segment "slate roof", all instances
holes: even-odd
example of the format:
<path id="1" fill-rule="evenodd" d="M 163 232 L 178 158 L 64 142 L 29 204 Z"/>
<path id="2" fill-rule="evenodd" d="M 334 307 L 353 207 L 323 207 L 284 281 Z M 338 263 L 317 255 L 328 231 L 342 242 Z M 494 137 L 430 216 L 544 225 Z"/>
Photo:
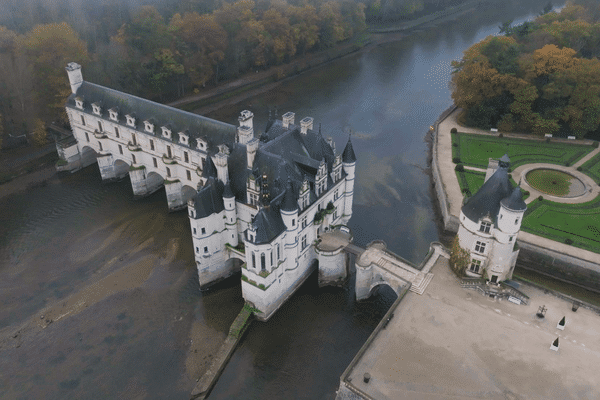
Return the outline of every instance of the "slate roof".
<path id="1" fill-rule="evenodd" d="M 269 243 L 283 232 L 286 228 L 280 213 L 277 209 L 271 207 L 267 207 L 261 209 L 256 215 L 254 219 L 253 225 L 256 229 L 256 236 L 254 243 L 258 244 Z"/>
<path id="2" fill-rule="evenodd" d="M 521 189 L 517 186 L 513 191 L 510 196 L 501 200 L 501 205 L 510 210 L 515 211 L 523 211 L 527 209 L 525 202 L 523 201 Z"/>
<path id="3" fill-rule="evenodd" d="M 353 149 L 350 136 L 343 152 L 342 157 L 342 161 L 345 163 L 351 163 L 356 162 L 356 157 L 354 152 Z"/>
<path id="4" fill-rule="evenodd" d="M 195 215 L 194 219 L 198 219 L 207 217 L 214 213 L 218 213 L 224 210 L 223 194 L 224 186 L 222 182 L 216 178 L 210 177 L 204 187 L 195 195 L 193 199 L 194 201 Z"/>
<path id="5" fill-rule="evenodd" d="M 281 202 L 281 210 L 285 211 L 290 212 L 296 211 L 298 208 L 297 197 L 294 195 L 291 183 L 289 180 Z"/>
<path id="6" fill-rule="evenodd" d="M 494 221 L 497 216 L 500 208 L 500 202 L 504 199 L 510 196 L 513 191 L 512 185 L 509 180 L 507 168 L 503 167 L 499 167 L 496 171 L 483 185 L 476 194 L 471 197 L 462 207 L 463 214 L 472 221 L 476 222 L 486 216 L 490 216 Z"/>
<path id="7" fill-rule="evenodd" d="M 203 166 L 202 177 L 205 178 L 213 177 L 217 177 L 217 172 L 216 167 L 210 155 L 209 154 L 206 158 Z"/>
<path id="8" fill-rule="evenodd" d="M 155 131 L 160 135 L 160 126 L 171 125 L 173 141 L 177 141 L 177 133 L 187 131 L 190 137 L 190 147 L 195 148 L 195 139 L 202 138 L 207 142 L 210 150 L 216 152 L 216 146 L 220 144 L 230 144 L 234 142 L 237 128 L 233 125 L 181 110 L 122 92 L 84 81 L 75 94 L 71 94 L 67 101 L 67 106 L 76 109 L 75 98 L 81 98 L 84 102 L 84 111 L 93 115 L 92 103 L 102 105 L 102 116 L 108 118 L 108 109 L 119 109 L 119 123 L 126 127 L 126 120 L 125 115 L 129 114 L 136 117 L 136 127 L 139 132 L 152 135 L 145 131 L 143 121 L 155 120 Z"/>

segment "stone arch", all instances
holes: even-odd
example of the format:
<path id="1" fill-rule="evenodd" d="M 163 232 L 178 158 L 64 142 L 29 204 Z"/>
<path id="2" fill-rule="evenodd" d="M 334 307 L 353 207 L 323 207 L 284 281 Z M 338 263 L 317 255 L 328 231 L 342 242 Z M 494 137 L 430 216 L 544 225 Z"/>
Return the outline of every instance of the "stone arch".
<path id="1" fill-rule="evenodd" d="M 156 188 L 155 190 L 159 188 L 164 184 L 164 180 L 165 180 L 160 174 L 154 171 L 150 171 L 146 176 L 146 183 L 147 187 L 151 187 Z"/>
<path id="2" fill-rule="evenodd" d="M 181 191 L 182 200 L 184 204 L 185 204 L 197 194 L 197 190 L 192 187 L 187 185 L 183 185 Z"/>
<path id="3" fill-rule="evenodd" d="M 116 178 L 120 179 L 124 178 L 128 175 L 130 166 L 130 164 L 124 160 L 120 159 L 115 159 L 114 164 L 114 171 Z"/>
<path id="4" fill-rule="evenodd" d="M 392 291 L 396 294 L 396 299 L 399 295 L 400 289 L 403 285 L 400 285 L 400 287 L 396 287 L 392 286 L 389 282 L 385 281 L 380 281 L 371 285 L 369 292 L 368 297 L 369 298 L 375 295 L 384 288 L 386 288 Z"/>
<path id="5" fill-rule="evenodd" d="M 98 154 L 95 149 L 89 146 L 84 146 L 80 151 L 80 158 L 82 167 L 85 167 L 92 164 L 96 162 L 96 161 Z"/>

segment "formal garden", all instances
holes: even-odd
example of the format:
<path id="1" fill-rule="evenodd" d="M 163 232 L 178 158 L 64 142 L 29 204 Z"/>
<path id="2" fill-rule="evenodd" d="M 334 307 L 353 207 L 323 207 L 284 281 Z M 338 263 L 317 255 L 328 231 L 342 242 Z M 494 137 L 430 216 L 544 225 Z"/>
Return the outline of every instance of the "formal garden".
<path id="1" fill-rule="evenodd" d="M 598 146 L 508 138 L 494 136 L 459 133 L 452 133 L 453 159 L 456 165 L 456 174 L 463 194 L 468 197 L 476 193 L 485 181 L 485 172 L 472 170 L 467 167 L 487 168 L 489 158 L 499 158 L 506 154 L 510 157 L 510 171 L 518 166 L 533 163 L 546 163 L 567 166 L 571 166 Z M 541 196 L 529 203 L 522 226 L 522 230 L 534 234 L 594 252 L 600 253 L 600 197 L 586 203 L 568 204 L 553 202 Z M 540 191 L 555 196 L 568 196 L 573 194 L 570 189 L 573 182 L 579 180 L 568 174 L 549 169 L 537 169 L 529 172 L 526 177 L 528 183 Z M 600 153 L 582 165 L 578 170 L 594 179 L 600 185 Z M 524 198 L 529 197 L 529 192 L 524 191 Z M 511 178 L 511 183 L 516 187 L 516 182 Z"/>

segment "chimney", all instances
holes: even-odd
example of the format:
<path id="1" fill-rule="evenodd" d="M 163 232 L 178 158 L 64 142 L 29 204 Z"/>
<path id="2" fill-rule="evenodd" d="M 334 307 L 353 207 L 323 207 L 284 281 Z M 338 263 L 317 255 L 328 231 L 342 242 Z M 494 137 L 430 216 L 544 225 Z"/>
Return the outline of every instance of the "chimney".
<path id="1" fill-rule="evenodd" d="M 311 131 L 313 128 L 313 118 L 309 117 L 305 117 L 300 121 L 301 129 L 301 133 L 305 135 L 306 135 L 308 130 L 310 129 Z"/>
<path id="2" fill-rule="evenodd" d="M 66 69 L 70 83 L 71 89 L 73 94 L 76 94 L 77 90 L 81 85 L 83 81 L 81 69 L 81 65 L 74 62 L 67 63 Z"/>
<path id="3" fill-rule="evenodd" d="M 251 141 L 254 137 L 253 130 L 253 113 L 248 110 L 245 110 L 240 113 L 238 120 L 240 125 L 237 129 L 238 139 L 239 144 L 246 144 Z"/>
<path id="4" fill-rule="evenodd" d="M 254 161 L 259 145 L 259 140 L 256 138 L 251 139 L 246 145 L 247 153 L 247 168 L 251 170 L 252 170 Z"/>
<path id="5" fill-rule="evenodd" d="M 218 179 L 222 181 L 224 184 L 228 184 L 229 180 L 228 175 L 228 162 L 229 150 L 226 145 L 219 145 L 219 152 L 215 156 L 213 161 L 217 169 L 217 175 Z"/>
<path id="6" fill-rule="evenodd" d="M 287 129 L 289 126 L 294 124 L 295 114 L 292 112 L 285 112 L 287 113 L 283 114 L 282 119 L 283 127 Z"/>
<path id="7" fill-rule="evenodd" d="M 327 140 L 328 143 L 330 147 L 331 147 L 334 154 L 336 153 L 335 144 L 332 137 L 328 137 Z"/>

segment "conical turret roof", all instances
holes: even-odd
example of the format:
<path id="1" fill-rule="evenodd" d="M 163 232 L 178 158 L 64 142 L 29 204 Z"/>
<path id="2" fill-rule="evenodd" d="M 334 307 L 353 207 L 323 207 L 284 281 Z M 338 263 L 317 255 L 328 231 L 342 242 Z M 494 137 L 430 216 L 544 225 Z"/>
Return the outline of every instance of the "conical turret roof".
<path id="1" fill-rule="evenodd" d="M 501 201 L 501 205 L 510 210 L 515 211 L 523 211 L 527 209 L 525 202 L 523 201 L 521 189 L 517 186 L 513 191 L 510 196 L 505 198 Z"/>
<path id="2" fill-rule="evenodd" d="M 354 152 L 353 149 L 350 136 L 343 152 L 342 157 L 342 161 L 345 163 L 353 163 L 356 161 L 356 157 Z"/>
<path id="3" fill-rule="evenodd" d="M 513 189 L 509 180 L 507 168 L 503 167 L 499 167 L 496 171 L 483 185 L 474 196 L 473 196 L 463 205 L 462 210 L 463 214 L 472 221 L 476 222 L 487 215 L 494 219 L 497 217 L 500 207 L 500 202 L 504 199 L 510 196 Z"/>
<path id="4" fill-rule="evenodd" d="M 281 203 L 281 210 L 283 211 L 290 212 L 297 211 L 298 207 L 298 205 L 292 189 L 291 181 L 288 181 L 285 193 L 283 199 Z"/>
<path id="5" fill-rule="evenodd" d="M 224 185 L 223 196 L 223 198 L 231 198 L 235 197 L 232 191 L 229 183 L 228 183 Z"/>
<path id="6" fill-rule="evenodd" d="M 216 167 L 210 155 L 207 155 L 206 160 L 205 158 L 205 163 L 202 175 L 202 177 L 206 178 L 213 177 L 217 177 L 217 172 Z"/>

